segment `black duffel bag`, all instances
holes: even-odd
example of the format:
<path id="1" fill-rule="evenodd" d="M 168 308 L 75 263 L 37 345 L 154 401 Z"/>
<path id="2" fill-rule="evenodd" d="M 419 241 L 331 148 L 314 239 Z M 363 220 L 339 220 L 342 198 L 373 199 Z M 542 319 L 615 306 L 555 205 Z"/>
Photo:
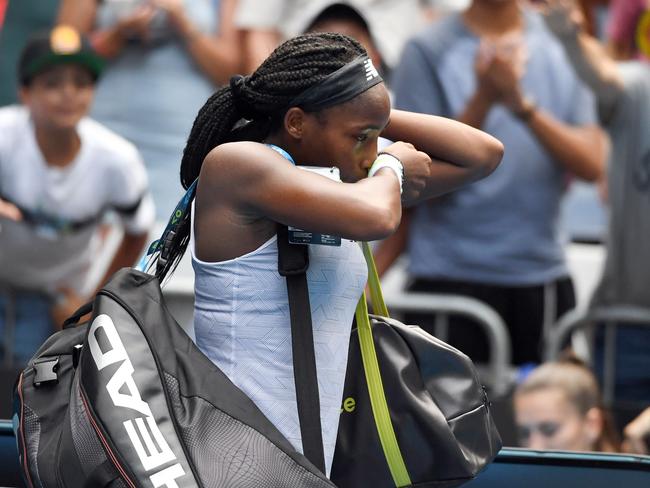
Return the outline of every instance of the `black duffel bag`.
<path id="1" fill-rule="evenodd" d="M 501 446 L 501 440 L 490 412 L 490 403 L 471 360 L 464 354 L 415 326 L 405 325 L 388 317 L 370 249 L 364 244 L 364 251 L 369 267 L 369 281 L 374 309 L 382 316 L 368 316 L 365 298 L 358 304 L 355 327 L 352 333 L 337 444 L 330 478 L 339 488 L 366 487 L 379 488 L 401 486 L 432 487 L 448 487 L 457 486 L 475 477 L 496 455 Z"/>

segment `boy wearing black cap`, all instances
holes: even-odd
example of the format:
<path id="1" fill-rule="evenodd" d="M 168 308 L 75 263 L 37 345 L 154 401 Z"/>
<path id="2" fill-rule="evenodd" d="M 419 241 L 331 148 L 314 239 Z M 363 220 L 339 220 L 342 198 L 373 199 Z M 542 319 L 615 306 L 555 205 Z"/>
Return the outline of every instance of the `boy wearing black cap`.
<path id="1" fill-rule="evenodd" d="M 89 296 L 94 284 L 88 282 L 88 271 L 98 251 L 98 226 L 107 209 L 116 210 L 124 229 L 123 239 L 106 273 L 106 278 L 120 267 L 132 265 L 142 250 L 154 217 L 153 204 L 148 191 L 147 178 L 140 156 L 132 144 L 86 116 L 92 102 L 95 82 L 100 74 L 102 62 L 78 32 L 68 26 L 58 26 L 46 35 L 35 35 L 25 47 L 19 61 L 19 95 L 23 105 L 0 108 L 0 337 L 4 347 L 0 354 L 6 363 L 26 361 L 49 334 Z"/>

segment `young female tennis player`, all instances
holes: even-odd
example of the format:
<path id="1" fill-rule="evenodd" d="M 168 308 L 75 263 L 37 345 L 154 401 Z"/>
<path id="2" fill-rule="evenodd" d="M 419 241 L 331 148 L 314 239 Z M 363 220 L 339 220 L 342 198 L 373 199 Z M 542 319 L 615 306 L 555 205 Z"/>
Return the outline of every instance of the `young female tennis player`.
<path id="1" fill-rule="evenodd" d="M 217 91 L 200 110 L 188 140 L 181 167 L 181 181 L 187 189 L 198 179 L 192 217 L 171 240 L 172 252 L 164 271 L 170 269 L 190 244 L 195 275 L 195 330 L 197 346 L 241 389 L 300 451 L 302 447 L 295 395 L 286 282 L 278 273 L 276 235 L 277 222 L 291 226 L 289 238 L 310 245 L 308 278 L 320 396 L 321 418 L 327 472 L 333 458 L 353 312 L 366 282 L 366 267 L 360 248 L 352 241 L 381 239 L 394 232 L 400 221 L 402 207 L 449 191 L 488 175 L 499 163 L 504 147 L 489 135 L 453 120 L 392 110 L 385 85 L 360 44 L 346 36 L 324 33 L 296 37 L 284 43 L 249 77 L 234 77 L 229 86 Z M 397 141 L 378 154 L 378 137 Z"/>

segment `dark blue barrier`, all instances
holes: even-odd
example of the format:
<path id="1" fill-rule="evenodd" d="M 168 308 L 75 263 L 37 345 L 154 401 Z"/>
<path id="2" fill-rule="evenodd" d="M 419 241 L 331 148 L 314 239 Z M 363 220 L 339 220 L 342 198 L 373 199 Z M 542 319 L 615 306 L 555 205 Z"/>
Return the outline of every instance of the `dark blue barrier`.
<path id="1" fill-rule="evenodd" d="M 650 457 L 626 455 L 614 455 L 599 453 L 575 453 L 535 451 L 511 448 L 504 448 L 500 452 L 495 461 L 474 480 L 462 486 L 469 488 L 629 488 L 650 488 Z M 0 487 L 24 487 L 19 470 L 15 439 L 10 421 L 0 421 Z"/>
<path id="2" fill-rule="evenodd" d="M 6 420 L 0 420 L 0 486 L 5 487 L 24 487 L 19 470 L 17 448 L 11 421 Z"/>
<path id="3" fill-rule="evenodd" d="M 586 453 L 539 451 L 533 451 L 525 449 L 503 448 L 491 465 L 474 480 L 462 486 L 469 488 L 650 488 L 650 457 L 599 453 Z"/>

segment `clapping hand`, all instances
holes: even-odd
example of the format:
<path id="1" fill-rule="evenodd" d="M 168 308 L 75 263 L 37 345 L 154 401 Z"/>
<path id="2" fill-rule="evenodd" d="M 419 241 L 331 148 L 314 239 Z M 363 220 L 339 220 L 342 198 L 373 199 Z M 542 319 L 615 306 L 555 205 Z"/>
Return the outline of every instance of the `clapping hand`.
<path id="1" fill-rule="evenodd" d="M 516 113 L 522 111 L 527 102 L 526 98 L 521 87 L 521 80 L 525 73 L 525 68 L 528 57 L 527 47 L 520 36 L 508 36 L 495 41 L 491 40 L 482 40 L 478 52 L 475 65 L 475 69 L 479 86 L 483 93 L 487 95 L 491 102 L 501 102 L 512 111 Z"/>
<path id="2" fill-rule="evenodd" d="M 116 28 L 120 35 L 124 39 L 131 39 L 136 38 L 145 42 L 147 42 L 150 35 L 149 27 L 152 19 L 156 12 L 155 7 L 148 3 L 146 3 L 136 8 L 133 12 L 119 19 Z"/>
<path id="3" fill-rule="evenodd" d="M 190 22 L 186 14 L 185 8 L 182 0 L 150 0 L 151 5 L 165 13 L 171 25 L 181 32 L 185 30 Z"/>

